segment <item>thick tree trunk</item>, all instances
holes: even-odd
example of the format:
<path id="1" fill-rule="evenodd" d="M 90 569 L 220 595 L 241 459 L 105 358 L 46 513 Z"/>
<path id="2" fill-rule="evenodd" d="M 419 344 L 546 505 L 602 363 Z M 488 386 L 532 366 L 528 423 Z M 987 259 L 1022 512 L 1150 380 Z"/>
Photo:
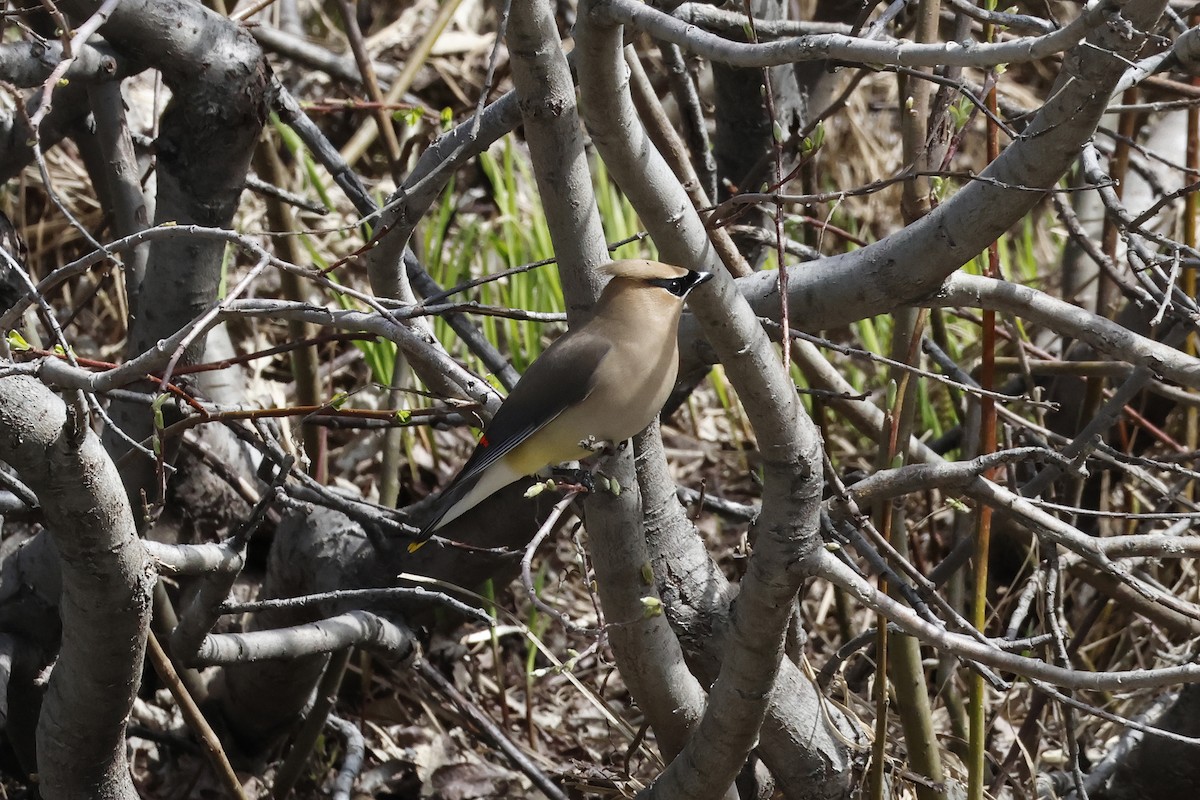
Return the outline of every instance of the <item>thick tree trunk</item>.
<path id="1" fill-rule="evenodd" d="M 60 608 L 63 636 L 41 712 L 37 738 L 37 757 L 40 789 L 45 798 L 136 798 L 126 761 L 125 724 L 139 684 L 155 573 L 136 535 L 133 519 L 115 467 L 90 429 L 82 401 L 69 407 L 37 380 L 21 375 L 0 379 L 0 459 L 12 466 L 37 496 L 61 561 L 62 593 Z"/>

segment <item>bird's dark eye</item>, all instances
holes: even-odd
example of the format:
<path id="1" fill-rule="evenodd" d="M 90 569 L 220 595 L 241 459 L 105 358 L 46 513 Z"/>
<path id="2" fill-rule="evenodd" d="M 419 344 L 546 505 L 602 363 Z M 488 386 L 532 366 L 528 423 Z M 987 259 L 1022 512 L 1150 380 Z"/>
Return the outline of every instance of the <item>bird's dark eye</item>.
<path id="1" fill-rule="evenodd" d="M 647 279 L 648 284 L 665 289 L 672 294 L 676 296 L 683 296 L 691 286 L 691 282 L 686 275 L 682 277 L 667 279 Z"/>
<path id="2" fill-rule="evenodd" d="M 691 270 L 687 270 L 684 275 L 672 278 L 645 279 L 646 283 L 666 290 L 673 295 L 682 298 L 686 297 L 691 290 L 712 278 L 712 273 Z"/>

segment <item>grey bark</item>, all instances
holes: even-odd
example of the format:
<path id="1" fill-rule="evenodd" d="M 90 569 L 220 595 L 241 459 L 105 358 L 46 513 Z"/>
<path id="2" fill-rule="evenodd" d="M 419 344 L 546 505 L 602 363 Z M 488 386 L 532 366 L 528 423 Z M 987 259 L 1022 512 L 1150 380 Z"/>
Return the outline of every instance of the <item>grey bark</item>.
<path id="1" fill-rule="evenodd" d="M 791 64 L 766 69 L 732 67 L 715 61 L 712 65 L 715 114 L 714 154 L 717 167 L 717 199 L 724 200 L 736 193 L 759 191 L 764 183 L 774 183 L 774 161 L 772 154 L 776 145 L 773 127 L 777 122 L 785 136 L 796 134 L 808 121 L 807 89 L 799 84 L 799 74 Z M 756 20 L 773 21 L 789 18 L 789 4 L 780 0 L 756 0 L 748 5 Z M 740 249 L 751 264 L 759 263 L 767 248 L 758 240 L 735 236 Z M 757 228 L 769 224 L 766 207 L 755 207 L 741 220 Z M 796 150 L 789 147 L 782 158 L 782 172 L 785 176 L 796 164 Z M 774 120 L 768 111 L 764 73 L 769 73 L 772 105 L 775 115 Z M 745 34 L 730 34 L 735 38 L 745 41 Z"/>
<path id="2" fill-rule="evenodd" d="M 1118 28 L 1101 27 L 1066 55 L 1064 78 L 1024 131 L 982 174 L 982 180 L 973 181 L 920 220 L 878 242 L 854 252 L 825 258 L 790 270 L 788 283 L 791 318 L 806 331 L 833 328 L 914 303 L 936 291 L 947 277 L 1011 227 L 1044 196 L 1037 189 L 1051 189 L 1079 155 L 1080 146 L 1091 137 L 1109 101 L 1111 91 L 1145 40 L 1141 35 L 1126 39 Z M 762 273 L 738 281 L 739 289 L 760 315 L 777 317 L 779 304 L 777 275 Z M 681 373 L 695 368 L 709 351 L 702 341 L 698 324 L 684 322 Z M 1149 30 L 1164 8 L 1162 0 L 1131 0 L 1122 12 L 1138 30 Z"/>
<path id="3" fill-rule="evenodd" d="M 265 598 L 293 596 L 340 589 L 393 585 L 398 572 L 412 573 L 463 586 L 475 586 L 492 577 L 499 583 L 514 578 L 517 568 L 515 561 L 486 550 L 523 548 L 531 531 L 537 530 L 553 503 L 540 498 L 530 501 L 522 496 L 529 483 L 521 482 L 493 496 L 492 501 L 464 515 L 443 529 L 444 537 L 479 549 L 462 551 L 430 545 L 411 555 L 404 549 L 409 539 L 383 540 L 384 549 L 375 549 L 360 526 L 339 512 L 320 507 L 289 512 L 277 532 L 261 596 Z M 261 757 L 271 752 L 285 733 L 302 717 L 325 662 L 325 656 L 309 656 L 299 660 L 233 665 L 225 669 L 219 694 L 219 707 L 245 757 Z M 254 631 L 305 624 L 323 616 L 320 609 L 282 609 L 257 614 L 248 625 Z M 404 608 L 407 617 L 420 625 L 429 620 L 420 608 Z"/>
<path id="4" fill-rule="evenodd" d="M 38 495 L 53 542 L 61 561 L 62 594 L 60 607 L 63 637 L 41 712 L 37 735 L 37 759 L 42 795 L 48 798 L 137 798 L 126 763 L 125 725 L 140 679 L 155 574 L 137 538 L 132 515 L 115 468 L 75 403 L 71 409 L 39 382 L 23 375 L 0 378 L 0 458 L 17 470 L 22 480 Z"/>
<path id="5" fill-rule="evenodd" d="M 0 46 L 0 75 L 6 81 L 20 88 L 34 88 L 49 78 L 53 70 L 61 63 L 63 56 L 63 44 L 59 41 L 43 42 L 6 42 Z M 64 76 L 68 81 L 101 82 L 118 79 L 117 61 L 113 53 L 106 45 L 88 43 L 78 49 Z"/>
<path id="6" fill-rule="evenodd" d="M 586 320 L 603 283 L 596 268 L 609 260 L 584 148 L 584 135 L 575 103 L 575 89 L 549 4 L 543 0 L 517 0 L 513 3 L 509 39 L 515 85 L 540 195 L 555 246 L 570 323 L 577 325 Z M 623 452 L 604 466 L 623 488 L 621 495 L 593 494 L 586 501 L 588 539 L 602 604 L 610 623 L 609 640 L 624 680 L 654 730 L 664 757 L 670 760 L 682 750 L 703 709 L 703 692 L 686 667 L 676 638 L 662 617 L 650 613 L 645 601 L 656 599 L 642 568 L 649 562 L 640 533 L 640 506 L 634 482 L 631 453 Z"/>
<path id="7" fill-rule="evenodd" d="M 220 227 L 228 226 L 243 188 L 252 150 L 266 115 L 265 95 L 269 71 L 260 49 L 243 27 L 197 4 L 178 0 L 123 2 L 101 30 L 115 49 L 135 52 L 150 65 L 160 69 L 174 96 L 160 120 L 157 173 L 158 193 L 155 223 L 172 222 Z M 192 319 L 209 306 L 216 295 L 223 245 L 216 242 L 154 241 L 145 283 L 133 289 L 155 298 L 132 323 L 129 351 L 137 354 L 176 331 L 181 319 Z M 99 4 L 73 0 L 62 5 L 79 17 L 91 13 Z"/>
<path id="8" fill-rule="evenodd" d="M 106 43 L 85 45 L 66 73 L 69 83 L 56 89 L 53 95 L 53 106 L 41 123 L 39 140 L 43 151 L 68 134 L 82 129 L 82 123 L 90 111 L 87 97 L 90 86 L 99 83 L 118 81 L 140 69 L 134 59 L 120 58 Z M 37 86 L 48 77 L 62 59 L 62 47 L 60 42 L 36 43 L 14 42 L 0 45 L 0 79 L 22 88 Z M 33 160 L 32 133 L 25 118 L 6 105 L 0 112 L 0 181 L 7 181 L 19 173 L 22 168 Z M 35 113 L 40 106 L 38 99 L 39 93 L 35 93 L 27 99 L 29 114 Z"/>
<path id="9" fill-rule="evenodd" d="M 36 773 L 36 733 L 45 687 L 38 680 L 40 672 L 52 661 L 61 644 L 61 621 L 58 610 L 62 587 L 59 560 L 47 531 L 31 536 L 23 536 L 6 523 L 4 540 L 0 548 L 0 629 L 24 645 L 17 652 L 13 672 L 6 687 L 9 710 L 5 731 L 26 775 Z"/>
<path id="10" fill-rule="evenodd" d="M 1130 730 L 1126 732 L 1122 756 L 1117 758 L 1114 770 L 1098 787 L 1089 775 L 1088 786 L 1089 796 L 1098 800 L 1166 800 L 1190 796 L 1200 784 L 1200 761 L 1195 756 L 1195 745 Z M 1200 735 L 1200 685 L 1193 684 L 1182 688 L 1169 708 L 1157 718 L 1148 721 L 1150 725 L 1196 739 Z"/>
<path id="11" fill-rule="evenodd" d="M 144 62 L 160 69 L 173 98 L 161 117 L 157 149 L 155 225 L 170 222 L 226 227 L 231 223 L 246 178 L 251 154 L 266 114 L 266 93 L 269 69 L 258 45 L 245 28 L 197 4 L 178 0 L 121 2 L 101 31 L 116 51 L 133 53 Z M 177 332 L 181 320 L 192 320 L 217 300 L 224 243 L 187 237 L 153 241 L 150 247 L 144 279 L 127 276 L 131 311 L 127 351 L 132 357 Z M 111 416 L 137 441 L 147 437 L 153 428 L 147 409 L 114 402 Z M 152 465 L 139 458 L 126 473 L 126 484 L 132 498 L 152 485 Z M 61 5 L 77 18 L 89 15 L 100 4 L 73 0 Z M 185 356 L 185 362 L 197 360 L 204 354 L 202 337 Z M 124 450 L 123 444 L 110 434 L 106 441 L 115 452 Z"/>
<path id="12" fill-rule="evenodd" d="M 638 456 L 638 484 L 642 493 L 648 546 L 655 580 L 670 624 L 677 633 L 689 667 L 705 687 L 715 681 L 729 644 L 729 613 L 738 591 L 724 576 L 691 526 L 671 486 L 670 476 L 663 462 Z M 756 751 L 770 770 L 782 795 L 790 800 L 845 797 L 852 756 L 844 743 L 859 740 L 859 733 L 840 711 L 826 704 L 816 684 L 790 661 L 782 659 Z M 639 455 L 650 437 L 657 438 L 657 431 L 650 431 L 635 442 Z"/>
<path id="13" fill-rule="evenodd" d="M 585 320 L 603 285 L 595 269 L 609 260 L 583 145 L 584 139 L 575 102 L 575 89 L 559 39 L 553 14 L 546 0 L 514 0 L 508 42 L 512 59 L 513 79 L 524 123 L 539 192 L 556 249 L 569 321 L 575 324 Z"/>
<path id="14" fill-rule="evenodd" d="M 608 638 L 623 679 L 653 729 L 662 756 L 667 762 L 677 756 L 697 727 L 706 702 L 703 686 L 688 670 L 682 647 L 667 617 L 653 577 L 647 573 L 653 563 L 643 534 L 641 493 L 632 467 L 634 460 L 627 455 L 606 464 L 605 472 L 622 486 L 620 497 L 590 499 L 587 508 L 589 551 L 597 578 L 597 590 L 609 625 Z M 650 437 L 649 446 L 661 449 L 661 440 L 646 432 L 637 438 L 638 443 Z M 673 491 L 669 475 L 662 490 Z M 642 453 L 646 444 L 636 448 Z"/>
<path id="15" fill-rule="evenodd" d="M 636 118 L 623 76 L 621 28 L 600 20 L 586 4 L 581 7 L 576 33 L 580 87 L 587 126 L 610 171 L 650 230 L 665 260 L 712 271 L 718 277 L 692 294 L 690 305 L 731 379 L 754 426 L 764 462 L 763 511 L 755 525 L 756 547 L 734 608 L 724 660 L 698 733 L 654 786 L 663 796 L 718 797 L 732 782 L 758 736 L 782 654 L 782 646 L 796 592 L 812 567 L 819 543 L 815 516 L 820 494 L 819 436 L 800 406 L 793 385 L 751 309 L 743 301 L 712 250 L 705 229 L 683 191 Z"/>
<path id="16" fill-rule="evenodd" d="M 310 516 L 293 512 L 286 515 L 277 529 L 265 580 L 259 595 L 263 599 L 281 598 L 354 586 L 381 585 L 378 578 L 369 581 L 371 551 L 360 528 L 336 513 L 317 508 Z M 329 657 L 324 654 L 274 661 L 227 666 L 214 693 L 240 752 L 245 757 L 257 758 L 269 755 L 280 740 L 300 719 Z M 249 619 L 244 629 L 252 631 L 286 627 L 316 621 L 323 616 L 320 609 L 286 609 L 261 612 Z"/>

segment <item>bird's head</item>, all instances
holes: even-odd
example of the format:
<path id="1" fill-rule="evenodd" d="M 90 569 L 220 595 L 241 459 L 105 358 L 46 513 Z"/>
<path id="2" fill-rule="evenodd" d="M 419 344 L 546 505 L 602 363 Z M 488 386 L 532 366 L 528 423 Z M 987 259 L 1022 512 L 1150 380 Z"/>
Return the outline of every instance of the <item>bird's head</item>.
<path id="1" fill-rule="evenodd" d="M 711 273 L 687 269 L 651 260 L 623 260 L 613 262 L 602 269 L 613 277 L 605 291 L 606 295 L 633 290 L 664 290 L 668 295 L 659 295 L 661 300 L 682 303 L 690 291 L 713 277 Z"/>

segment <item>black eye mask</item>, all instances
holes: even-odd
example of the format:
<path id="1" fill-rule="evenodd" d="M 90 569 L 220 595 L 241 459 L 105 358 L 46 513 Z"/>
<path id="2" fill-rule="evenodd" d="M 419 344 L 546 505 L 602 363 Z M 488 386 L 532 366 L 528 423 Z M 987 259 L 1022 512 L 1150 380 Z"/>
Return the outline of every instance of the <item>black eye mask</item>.
<path id="1" fill-rule="evenodd" d="M 690 270 L 684 275 L 675 278 L 663 279 L 647 279 L 646 283 L 666 290 L 675 296 L 683 298 L 694 288 L 708 280 L 713 276 L 709 273 Z"/>

